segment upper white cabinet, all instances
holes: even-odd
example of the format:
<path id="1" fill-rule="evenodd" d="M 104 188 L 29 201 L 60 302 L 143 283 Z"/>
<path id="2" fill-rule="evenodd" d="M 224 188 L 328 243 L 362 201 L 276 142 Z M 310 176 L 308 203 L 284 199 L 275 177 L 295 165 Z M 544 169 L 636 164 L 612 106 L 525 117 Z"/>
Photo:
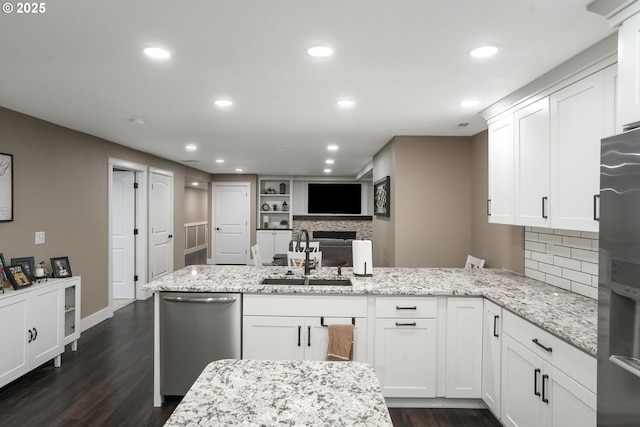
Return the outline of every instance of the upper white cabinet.
<path id="1" fill-rule="evenodd" d="M 529 226 L 548 226 L 549 170 L 549 98 L 544 98 L 514 112 L 515 145 L 515 179 L 515 224 Z"/>
<path id="2" fill-rule="evenodd" d="M 599 190 L 600 141 L 605 135 L 605 72 L 599 72 L 577 82 L 555 93 L 550 96 L 551 164 L 551 222 L 554 228 L 598 231 L 597 213 Z"/>
<path id="3" fill-rule="evenodd" d="M 617 66 L 614 64 L 567 85 L 551 89 L 548 95 L 523 106 L 518 106 L 489 121 L 489 197 L 487 211 L 489 222 L 585 231 L 598 231 L 599 199 L 599 164 L 601 139 L 619 132 L 621 128 L 616 112 Z"/>
<path id="4" fill-rule="evenodd" d="M 508 114 L 489 123 L 488 128 L 489 137 L 488 142 L 489 162 L 487 214 L 489 223 L 514 224 L 514 167 L 515 163 L 514 146 L 514 121 L 513 114 Z"/>
<path id="5" fill-rule="evenodd" d="M 619 87 L 619 113 L 620 121 L 625 129 L 636 127 L 640 124 L 640 14 L 637 14 L 625 20 L 620 27 L 618 31 L 619 48 L 618 53 Z"/>

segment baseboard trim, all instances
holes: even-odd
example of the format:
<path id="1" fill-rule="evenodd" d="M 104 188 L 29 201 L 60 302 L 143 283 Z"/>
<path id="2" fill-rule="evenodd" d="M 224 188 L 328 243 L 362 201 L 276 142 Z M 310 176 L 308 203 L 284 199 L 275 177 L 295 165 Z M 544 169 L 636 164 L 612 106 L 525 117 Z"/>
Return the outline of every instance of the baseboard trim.
<path id="1" fill-rule="evenodd" d="M 113 308 L 107 307 L 93 314 L 81 319 L 80 325 L 81 327 L 81 332 L 83 332 L 98 324 L 103 321 L 113 317 Z"/>
<path id="2" fill-rule="evenodd" d="M 486 409 L 487 407 L 485 403 L 480 399 L 472 399 L 462 398 L 458 399 L 450 398 L 385 398 L 386 406 L 392 408 L 445 408 L 468 409 Z"/>

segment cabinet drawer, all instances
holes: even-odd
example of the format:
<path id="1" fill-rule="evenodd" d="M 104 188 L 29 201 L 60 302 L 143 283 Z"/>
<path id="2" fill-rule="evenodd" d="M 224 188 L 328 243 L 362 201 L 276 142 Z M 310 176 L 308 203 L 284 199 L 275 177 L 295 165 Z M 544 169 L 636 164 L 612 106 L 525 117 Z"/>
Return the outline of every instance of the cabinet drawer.
<path id="1" fill-rule="evenodd" d="M 437 310 L 437 299 L 434 297 L 376 297 L 376 318 L 436 318 Z"/>
<path id="2" fill-rule="evenodd" d="M 554 335 L 510 312 L 503 310 L 503 331 L 531 351 L 556 367 L 591 391 L 596 393 L 596 375 L 597 363 L 595 357 L 582 351 Z"/>
<path id="3" fill-rule="evenodd" d="M 243 315 L 272 316 L 301 316 L 353 317 L 360 318 L 367 317 L 367 297 L 361 296 L 336 296 L 300 295 L 260 294 L 262 295 L 244 294 L 243 299 Z"/>

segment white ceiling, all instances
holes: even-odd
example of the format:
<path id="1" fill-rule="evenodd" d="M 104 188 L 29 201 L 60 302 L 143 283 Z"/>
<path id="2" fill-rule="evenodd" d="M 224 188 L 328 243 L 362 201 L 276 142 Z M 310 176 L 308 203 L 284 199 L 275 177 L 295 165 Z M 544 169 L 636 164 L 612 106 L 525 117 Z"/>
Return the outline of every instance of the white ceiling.
<path id="1" fill-rule="evenodd" d="M 590 0 L 202 0 L 180 1 L 158 0 L 66 0 L 47 2 L 44 14 L 1 13 L 0 20 L 0 105 L 4 107 L 179 162 L 189 160 L 191 166 L 212 173 L 233 173 L 238 166 L 246 173 L 322 176 L 325 158 L 335 158 L 332 175 L 355 176 L 394 135 L 473 135 L 487 127 L 476 113 L 614 32 L 603 17 L 585 10 Z M 501 49 L 497 57 L 481 60 L 469 58 L 468 51 L 483 44 L 495 44 Z M 168 61 L 153 61 L 143 55 L 142 48 L 161 45 L 172 52 Z M 324 59 L 310 58 L 304 51 L 315 44 L 327 44 L 334 48 L 334 56 Z M 353 97 L 358 103 L 351 109 L 339 109 L 334 103 L 340 97 Z M 236 103 L 225 111 L 214 106 L 213 101 L 224 96 Z M 458 105 L 467 97 L 481 101 L 478 106 L 468 111 Z M 330 142 L 339 145 L 339 151 L 331 156 L 325 148 Z M 184 151 L 189 142 L 200 147 L 194 154 Z M 144 125 L 131 125 L 130 118 L 143 118 Z M 215 158 L 226 159 L 223 165 L 215 164 Z"/>

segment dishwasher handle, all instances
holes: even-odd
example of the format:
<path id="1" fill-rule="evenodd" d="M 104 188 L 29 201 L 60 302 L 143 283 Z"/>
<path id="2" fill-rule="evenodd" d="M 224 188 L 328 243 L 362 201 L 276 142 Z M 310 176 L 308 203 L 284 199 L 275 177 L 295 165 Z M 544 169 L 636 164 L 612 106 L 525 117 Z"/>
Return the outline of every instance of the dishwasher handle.
<path id="1" fill-rule="evenodd" d="M 237 301 L 237 297 L 232 296 L 216 297 L 186 297 L 166 296 L 162 296 L 163 300 L 170 302 L 189 303 L 232 303 Z"/>

